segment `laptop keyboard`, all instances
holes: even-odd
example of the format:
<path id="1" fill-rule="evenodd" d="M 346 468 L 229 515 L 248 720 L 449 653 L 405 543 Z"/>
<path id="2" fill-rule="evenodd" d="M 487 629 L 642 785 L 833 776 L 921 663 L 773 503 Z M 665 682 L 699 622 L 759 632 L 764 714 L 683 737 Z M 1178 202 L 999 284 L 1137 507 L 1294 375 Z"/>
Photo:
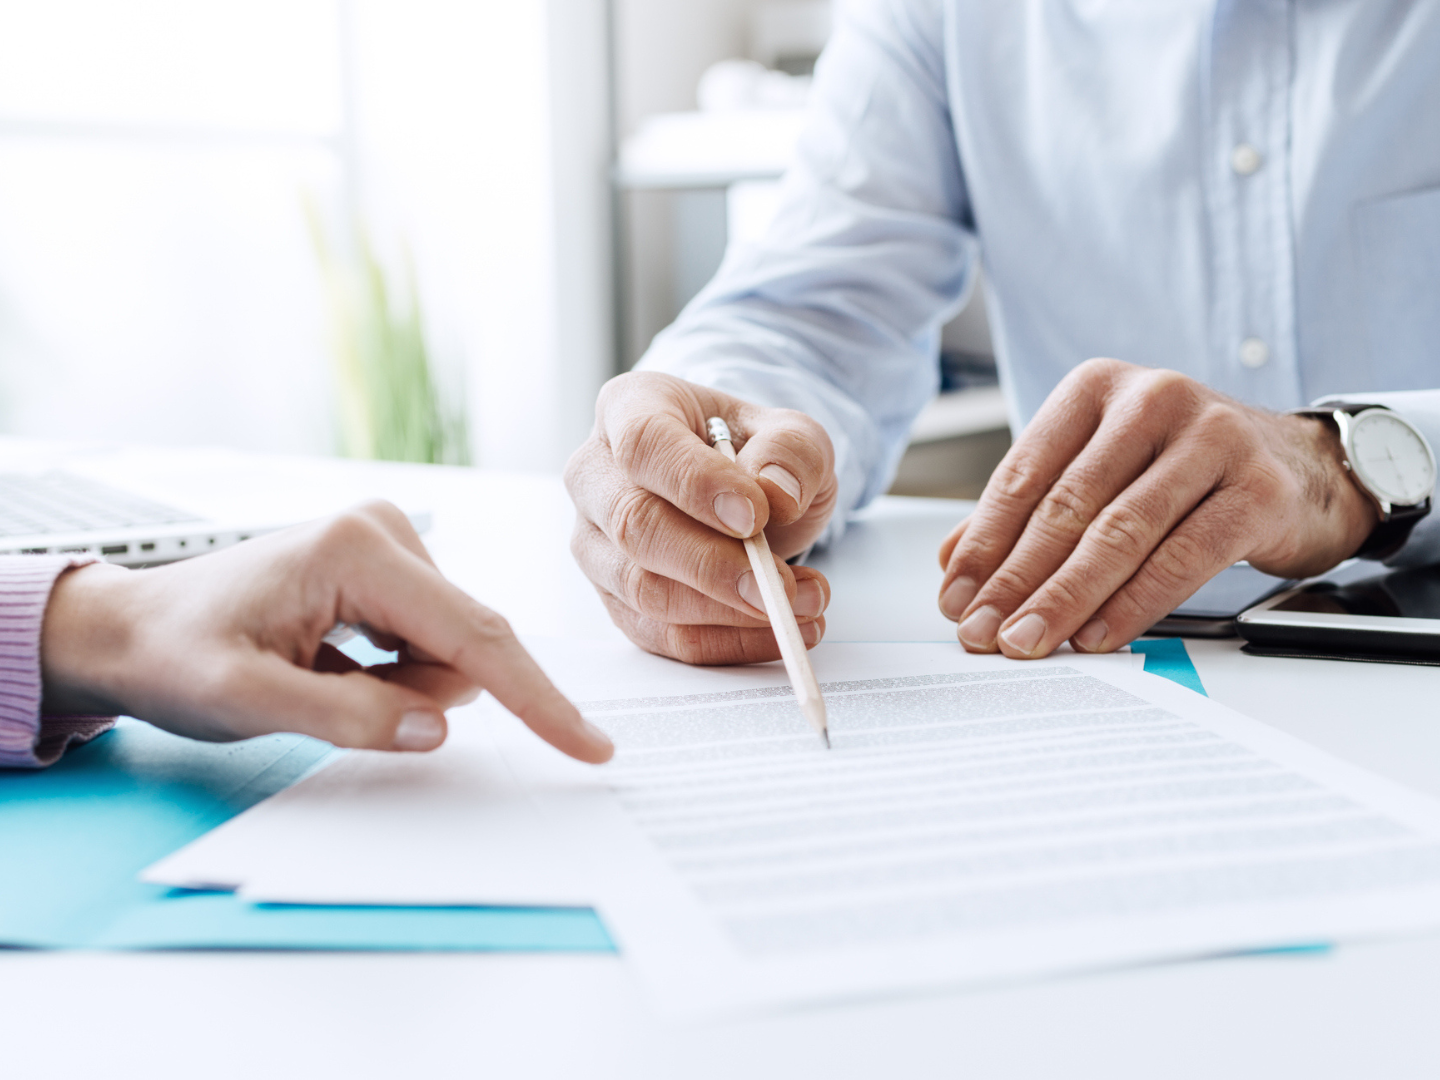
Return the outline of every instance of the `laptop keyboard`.
<path id="1" fill-rule="evenodd" d="M 102 483 L 62 472 L 50 472 L 42 474 L 0 474 L 0 537 L 86 532 L 176 524 L 201 520 L 192 514 Z"/>

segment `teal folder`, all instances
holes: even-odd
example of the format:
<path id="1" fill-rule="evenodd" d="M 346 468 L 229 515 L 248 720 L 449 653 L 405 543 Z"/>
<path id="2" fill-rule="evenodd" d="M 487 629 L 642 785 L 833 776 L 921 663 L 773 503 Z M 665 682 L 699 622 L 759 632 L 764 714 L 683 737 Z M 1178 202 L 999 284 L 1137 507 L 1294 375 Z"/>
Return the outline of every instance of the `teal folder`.
<path id="1" fill-rule="evenodd" d="M 426 908 L 251 905 L 226 893 L 177 890 L 141 883 L 136 876 L 143 868 L 302 777 L 336 752 L 328 745 L 298 736 L 272 736 L 226 745 L 195 743 L 132 720 L 122 720 L 117 729 L 70 753 L 49 770 L 0 772 L 0 945 L 12 947 L 128 949 L 221 948 L 340 950 L 558 951 L 613 952 L 613 944 L 596 914 L 588 909 L 464 907 Z"/>
<path id="2" fill-rule="evenodd" d="M 1162 676 L 1203 695 L 1207 695 L 1198 673 L 1189 656 L 1183 640 L 1178 638 L 1165 638 L 1157 640 L 1132 642 L 1131 651 L 1145 655 L 1144 671 Z"/>

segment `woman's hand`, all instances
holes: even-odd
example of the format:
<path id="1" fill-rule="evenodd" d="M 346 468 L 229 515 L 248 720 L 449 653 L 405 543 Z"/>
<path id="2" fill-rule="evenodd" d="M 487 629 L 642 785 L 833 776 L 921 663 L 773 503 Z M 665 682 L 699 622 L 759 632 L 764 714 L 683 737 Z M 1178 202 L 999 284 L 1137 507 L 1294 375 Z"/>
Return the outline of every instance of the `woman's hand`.
<path id="1" fill-rule="evenodd" d="M 48 715 L 133 715 L 180 735 L 223 742 L 278 732 L 304 733 L 344 747 L 410 751 L 434 750 L 446 739 L 445 709 L 489 691 L 542 738 L 575 759 L 599 763 L 611 757 L 613 745 L 562 696 L 514 636 L 505 620 L 466 595 L 440 575 L 405 516 L 389 503 L 374 502 L 326 521 L 307 524 L 188 561 L 137 572 L 98 563 L 62 574 L 51 595 L 42 632 L 43 709 Z M 364 668 L 322 640 L 341 622 L 361 627 L 380 647 L 400 652 L 396 663 Z"/>

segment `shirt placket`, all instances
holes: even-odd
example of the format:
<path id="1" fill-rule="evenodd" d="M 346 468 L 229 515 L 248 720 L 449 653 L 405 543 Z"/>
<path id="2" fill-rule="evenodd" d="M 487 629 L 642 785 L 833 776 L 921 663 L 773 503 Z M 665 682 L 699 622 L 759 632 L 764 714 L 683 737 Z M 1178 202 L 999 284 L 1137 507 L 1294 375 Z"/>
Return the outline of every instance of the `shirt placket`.
<path id="1" fill-rule="evenodd" d="M 1205 153 L 1212 258 L 1211 365 L 1216 387 L 1245 401 L 1278 409 L 1303 404 L 1296 343 L 1294 288 L 1295 251 L 1290 192 L 1290 92 L 1292 77 L 1292 5 L 1290 0 L 1217 0 L 1207 63 Z"/>

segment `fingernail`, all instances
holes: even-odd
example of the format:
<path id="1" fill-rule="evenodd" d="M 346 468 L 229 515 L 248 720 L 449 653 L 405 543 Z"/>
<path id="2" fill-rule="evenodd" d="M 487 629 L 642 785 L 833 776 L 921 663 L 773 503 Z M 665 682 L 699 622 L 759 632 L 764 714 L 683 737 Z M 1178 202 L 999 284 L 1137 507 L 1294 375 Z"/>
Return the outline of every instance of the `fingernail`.
<path id="1" fill-rule="evenodd" d="M 1083 652 L 1095 652 L 1100 650 L 1103 646 L 1108 633 L 1108 626 L 1101 618 L 1094 618 L 1085 624 L 1074 636 L 1072 640 L 1075 647 Z"/>
<path id="2" fill-rule="evenodd" d="M 944 591 L 940 599 L 940 609 L 945 616 L 953 621 L 959 619 L 975 596 L 978 590 L 976 582 L 970 577 L 962 576 L 955 579 Z"/>
<path id="3" fill-rule="evenodd" d="M 824 597 L 823 590 L 817 581 L 810 579 L 805 579 L 797 583 L 797 594 L 793 609 L 797 616 L 813 618 L 819 616 L 824 608 Z"/>
<path id="4" fill-rule="evenodd" d="M 997 609 L 988 605 L 971 614 L 958 628 L 958 636 L 965 644 L 978 648 L 990 648 L 994 646 L 997 632 L 1002 621 L 1001 616 Z"/>
<path id="5" fill-rule="evenodd" d="M 798 506 L 801 496 L 801 487 L 797 478 L 788 470 L 776 464 L 768 464 L 759 471 L 759 476 L 769 480 L 781 489 L 795 501 Z"/>
<path id="6" fill-rule="evenodd" d="M 808 648 L 817 645 L 821 637 L 821 627 L 819 622 L 810 622 L 799 625 L 802 638 Z"/>
<path id="7" fill-rule="evenodd" d="M 766 617 L 763 598 L 753 571 L 747 571 L 737 580 L 737 591 L 743 600 L 753 608 L 762 617 Z"/>
<path id="8" fill-rule="evenodd" d="M 716 516 L 729 530 L 743 538 L 754 535 L 756 519 L 753 506 L 747 498 L 734 492 L 724 492 L 715 497 L 713 505 Z"/>
<path id="9" fill-rule="evenodd" d="M 1044 618 L 1033 612 L 1026 615 L 1001 635 L 1003 641 L 1016 651 L 1029 655 L 1035 651 L 1045 634 L 1046 626 Z"/>
<path id="10" fill-rule="evenodd" d="M 427 751 L 438 747 L 444 739 L 444 721 L 432 712 L 414 711 L 404 715 L 396 729 L 392 743 L 393 749 L 400 751 Z"/>

